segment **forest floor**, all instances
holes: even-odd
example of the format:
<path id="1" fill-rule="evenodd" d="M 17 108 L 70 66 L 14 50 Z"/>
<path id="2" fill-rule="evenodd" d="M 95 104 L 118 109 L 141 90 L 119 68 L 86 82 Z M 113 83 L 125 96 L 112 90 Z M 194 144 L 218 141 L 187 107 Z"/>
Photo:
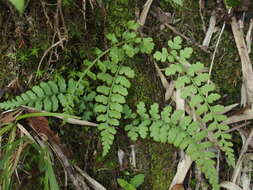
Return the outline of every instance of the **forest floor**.
<path id="1" fill-rule="evenodd" d="M 253 22 L 251 14 L 253 7 L 252 3 L 245 6 L 234 7 L 231 13 L 221 4 L 214 1 L 184 1 L 183 6 L 178 5 L 172 1 L 132 1 L 124 0 L 103 2 L 98 0 L 83 1 L 63 0 L 27 0 L 23 15 L 19 14 L 11 3 L 7 1 L 0 1 L 0 98 L 1 102 L 8 100 L 28 90 L 43 81 L 55 80 L 62 77 L 67 80 L 71 78 L 78 80 L 87 66 L 83 60 L 94 60 L 98 56 L 94 53 L 97 49 L 106 50 L 110 47 L 110 42 L 106 37 L 107 33 L 123 34 L 128 21 L 134 20 L 142 26 L 137 33 L 142 37 L 151 37 L 155 45 L 153 52 L 167 46 L 167 42 L 177 36 L 181 36 L 184 46 L 194 48 L 190 63 L 203 62 L 207 72 L 212 68 L 210 73 L 211 81 L 215 83 L 217 92 L 221 95 L 219 103 L 229 109 L 228 105 L 239 104 L 225 113 L 229 118 L 234 151 L 237 159 L 242 155 L 250 155 L 252 131 L 250 122 L 245 121 L 253 119 L 251 113 L 252 94 L 247 85 L 251 84 L 250 72 L 252 56 L 249 50 L 252 46 L 250 33 L 252 29 Z M 119 126 L 112 147 L 106 156 L 102 156 L 103 148 L 99 131 L 92 127 L 74 125 L 66 122 L 66 118 L 43 117 L 35 119 L 29 119 L 18 122 L 15 115 L 20 110 L 10 115 L 3 110 L 0 119 L 1 128 L 7 123 L 18 124 L 24 126 L 24 132 L 19 127 L 0 130 L 1 144 L 6 145 L 11 142 L 9 149 L 0 151 L 0 175 L 3 170 L 1 182 L 9 178 L 10 189 L 54 189 L 55 185 L 49 178 L 55 177 L 60 189 L 76 189 L 74 174 L 78 169 L 69 170 L 62 162 L 77 166 L 82 169 L 81 176 L 87 174 L 107 189 L 115 190 L 120 189 L 133 190 L 129 187 L 120 187 L 118 179 L 124 179 L 125 183 L 138 174 L 144 174 L 145 179 L 139 188 L 143 190 L 168 190 L 176 174 L 179 161 L 184 158 L 179 150 L 172 145 L 154 142 L 150 139 L 142 139 L 135 141 L 129 139 L 123 127 Z M 140 53 L 133 58 L 124 60 L 124 64 L 134 70 L 135 78 L 131 79 L 131 85 L 126 101 L 132 109 L 142 100 L 148 107 L 155 101 L 162 107 L 169 105 L 176 107 L 176 102 L 171 99 L 167 93 L 171 93 L 159 72 L 163 71 L 167 63 L 163 62 L 156 64 L 152 55 L 144 55 Z M 36 142 L 43 147 L 43 141 L 40 135 L 32 133 L 36 125 L 46 125 L 50 131 L 44 134 L 53 134 L 53 138 L 57 139 L 65 156 L 61 157 L 58 149 L 54 147 L 52 152 L 41 153 L 41 149 L 36 146 L 28 146 L 28 143 L 22 141 L 22 145 L 17 145 L 26 134 L 31 133 Z M 209 184 L 194 164 L 189 170 L 183 182 L 185 189 L 208 189 Z M 249 176 L 242 172 L 241 168 L 236 168 L 240 175 L 235 179 L 230 175 L 236 171 L 227 165 L 223 154 L 218 159 L 220 163 L 219 175 L 220 181 L 231 181 L 239 186 L 243 183 L 240 177 L 244 175 L 251 182 Z M 93 123 L 97 123 L 93 110 L 93 103 L 85 100 L 85 105 L 70 114 Z M 100 189 L 84 176 L 84 184 L 82 189 Z M 88 87 L 91 93 L 99 82 L 95 80 L 90 80 L 92 84 Z M 22 107 L 22 113 L 33 113 L 29 108 Z M 240 43 L 246 45 L 248 49 L 240 50 Z M 5 172 L 6 164 L 14 170 Z M 243 24 L 243 28 L 235 29 L 238 23 Z M 250 162 L 252 158 L 242 161 L 244 165 Z M 42 155 L 51 162 L 43 162 Z M 51 171 L 46 178 L 45 171 Z M 58 112 L 63 113 L 63 109 L 59 108 Z M 246 56 L 249 60 L 242 60 Z M 148 2 L 153 4 L 148 7 Z M 96 67 L 93 72 L 98 72 Z M 241 90 L 243 85 L 245 90 Z"/>

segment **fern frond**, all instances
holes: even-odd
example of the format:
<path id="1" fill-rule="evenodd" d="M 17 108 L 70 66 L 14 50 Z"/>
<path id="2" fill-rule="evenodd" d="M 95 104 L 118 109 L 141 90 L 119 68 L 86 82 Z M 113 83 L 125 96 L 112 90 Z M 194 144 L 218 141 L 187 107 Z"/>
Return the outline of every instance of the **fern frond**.
<path id="1" fill-rule="evenodd" d="M 152 104 L 148 112 L 144 103 L 140 102 L 137 106 L 137 110 L 138 116 L 130 124 L 126 126 L 125 130 L 127 131 L 130 138 L 135 141 L 138 137 L 145 138 L 149 137 L 153 138 L 157 142 L 173 144 L 174 146 L 186 151 L 186 152 L 198 166 L 203 172 L 215 190 L 219 189 L 218 180 L 218 175 L 216 171 L 215 165 L 215 161 L 211 160 L 216 157 L 213 152 L 208 151 L 208 147 L 209 148 L 215 145 L 211 142 L 207 141 L 207 142 L 202 140 L 207 136 L 207 131 L 198 132 L 200 127 L 198 122 L 193 121 L 190 116 L 184 116 L 184 110 L 177 110 L 172 113 L 172 109 L 170 106 L 166 106 L 160 113 L 158 104 Z"/>
<path id="2" fill-rule="evenodd" d="M 65 80 L 61 79 L 57 80 L 59 81 L 55 81 L 41 82 L 39 85 L 33 86 L 33 88 L 12 99 L 5 102 L 0 103 L 0 108 L 5 110 L 10 109 L 23 105 L 27 105 L 31 107 L 35 107 L 36 110 L 55 111 L 57 111 L 60 105 L 64 108 L 67 103 L 67 102 L 71 100 L 71 90 L 73 89 L 73 85 L 75 85 L 75 81 L 72 79 L 69 80 L 67 85 Z"/>
<path id="3" fill-rule="evenodd" d="M 214 104 L 214 102 L 220 99 L 220 95 L 214 92 L 215 90 L 215 85 L 209 81 L 210 77 L 208 73 L 201 72 L 205 66 L 199 62 L 191 64 L 186 60 L 190 58 L 193 51 L 191 48 L 182 48 L 182 39 L 179 37 L 175 37 L 174 39 L 169 41 L 168 45 L 171 49 L 165 59 L 169 61 L 170 63 L 172 59 L 174 63 L 170 64 L 165 71 L 165 75 L 169 76 L 179 74 L 179 76 L 176 80 L 175 84 L 176 88 L 181 89 L 182 93 L 181 97 L 187 101 L 190 106 L 201 119 L 201 122 L 205 123 L 208 126 L 206 130 L 216 139 L 221 150 L 225 152 L 229 164 L 233 166 L 235 165 L 235 160 L 231 140 L 231 135 L 225 132 L 228 128 L 228 126 L 222 124 L 223 121 L 227 119 L 225 115 L 220 114 L 224 109 L 223 105 Z M 157 55 L 160 53 L 153 54 L 157 60 Z"/>
<path id="4" fill-rule="evenodd" d="M 106 62 L 100 62 L 100 64 L 103 64 L 103 71 L 97 75 L 99 79 L 104 83 L 96 88 L 98 94 L 95 98 L 97 104 L 94 109 L 97 114 L 97 121 L 101 122 L 98 128 L 101 132 L 102 143 L 103 147 L 103 155 L 105 156 L 108 152 L 112 144 L 114 139 L 114 135 L 116 134 L 116 126 L 119 126 L 121 117 L 122 117 L 123 107 L 126 101 L 126 97 L 128 94 L 128 89 L 131 85 L 131 84 L 128 78 L 134 78 L 134 71 L 129 67 L 123 66 L 120 64 L 104 61 Z M 102 72 L 106 70 L 108 72 Z"/>

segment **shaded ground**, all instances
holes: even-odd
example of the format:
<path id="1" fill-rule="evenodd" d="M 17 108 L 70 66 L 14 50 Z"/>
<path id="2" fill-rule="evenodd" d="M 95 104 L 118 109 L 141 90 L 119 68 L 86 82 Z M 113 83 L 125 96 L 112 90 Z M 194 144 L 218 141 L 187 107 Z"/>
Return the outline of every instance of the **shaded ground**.
<path id="1" fill-rule="evenodd" d="M 92 6 L 87 4 L 86 21 L 83 16 L 82 5 L 78 2 L 65 0 L 62 8 L 64 20 L 59 16 L 55 19 L 56 4 L 48 4 L 56 1 L 48 1 L 44 4 L 39 1 L 30 1 L 23 17 L 19 16 L 11 5 L 7 5 L 5 1 L 0 1 L 0 37 L 1 41 L 0 48 L 0 88 L 4 89 L 11 82 L 17 79 L 19 83 L 6 91 L 3 100 L 20 93 L 42 80 L 48 80 L 60 75 L 67 76 L 75 76 L 82 68 L 82 60 L 87 59 L 93 59 L 93 51 L 95 47 L 106 49 L 108 44 L 105 39 L 105 34 L 112 31 L 116 32 L 122 32 L 124 24 L 129 20 L 134 19 L 135 5 L 140 9 L 144 1 L 109 1 L 101 6 L 97 3 Z M 140 187 L 144 190 L 167 190 L 175 172 L 177 156 L 175 149 L 171 146 L 147 141 L 140 141 L 136 142 L 137 168 L 131 168 L 128 160 L 123 171 L 119 167 L 117 156 L 117 152 L 120 148 L 130 155 L 130 145 L 132 144 L 126 136 L 124 130 L 120 130 L 113 148 L 107 157 L 103 158 L 101 154 L 101 144 L 98 139 L 99 135 L 96 130 L 65 125 L 59 128 L 55 127 L 65 145 L 71 150 L 70 158 L 82 168 L 86 169 L 88 173 L 109 189 L 118 189 L 116 179 L 120 177 L 127 179 L 138 173 L 144 173 L 146 177 L 145 183 Z M 241 79 L 240 62 L 230 29 L 229 28 L 224 32 L 213 70 L 212 78 L 223 95 L 223 101 L 227 104 L 239 101 Z M 148 105 L 155 101 L 165 106 L 164 91 L 156 74 L 153 66 L 149 64 L 147 58 L 141 56 L 129 63 L 136 72 L 136 77 L 133 81 L 134 86 L 130 89 L 129 104 L 133 106 L 140 100 L 145 101 Z M 176 7 L 164 2 L 160 3 L 157 2 L 153 4 L 161 7 L 164 11 L 173 13 L 175 22 L 173 25 L 182 33 L 201 44 L 205 34 L 202 29 L 202 22 L 200 18 L 198 4 L 193 1 L 186 1 L 184 7 Z M 150 15 L 144 33 L 153 37 L 158 47 L 163 47 L 167 40 L 176 35 L 168 29 L 160 30 L 158 20 Z M 211 55 L 204 52 L 195 46 L 193 62 L 199 60 L 209 66 Z M 68 40 L 63 42 L 63 47 L 59 46 L 52 48 L 42 61 L 41 59 L 50 46 L 65 37 L 68 34 Z M 212 50 L 216 44 L 214 39 L 210 46 Z M 203 19 L 208 23 L 209 15 Z M 32 174 L 33 167 L 28 171 Z M 36 72 L 41 62 L 40 70 Z M 211 3 L 207 7 L 213 8 Z M 58 175 L 62 175 L 59 168 Z M 54 124 L 59 121 L 50 121 Z"/>

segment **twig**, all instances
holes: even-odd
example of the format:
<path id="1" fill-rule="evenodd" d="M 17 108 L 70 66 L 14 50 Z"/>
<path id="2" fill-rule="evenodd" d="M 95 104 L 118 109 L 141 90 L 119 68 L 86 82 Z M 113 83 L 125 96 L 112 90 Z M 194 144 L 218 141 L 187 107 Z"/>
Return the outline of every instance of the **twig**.
<path id="1" fill-rule="evenodd" d="M 168 28 L 174 33 L 180 36 L 184 39 L 189 42 L 193 45 L 197 46 L 198 47 L 203 51 L 207 53 L 210 53 L 209 49 L 208 51 L 207 48 L 204 46 L 203 46 L 196 42 L 194 42 L 188 37 L 176 30 L 174 27 L 167 23 L 163 24 Z"/>
<path id="2" fill-rule="evenodd" d="M 209 71 L 209 76 L 211 76 L 212 68 L 213 70 L 214 61 L 218 47 L 218 46 L 220 42 L 221 37 L 224 31 L 226 25 L 225 20 L 222 27 L 222 28 L 219 35 L 218 39 L 216 43 L 214 52 L 212 58 Z M 228 15 L 230 13 L 232 8 L 230 8 L 228 12 Z M 210 79 L 209 78 L 208 83 L 210 83 Z"/>
<path id="3" fill-rule="evenodd" d="M 241 166 L 244 154 L 247 152 L 248 148 L 249 145 L 253 136 L 253 128 L 248 136 L 246 141 L 241 150 L 240 155 L 236 164 L 236 166 L 233 173 L 232 178 L 231 182 L 232 181 L 234 183 L 235 183 L 238 176 L 240 170 L 239 169 Z"/>
<path id="4" fill-rule="evenodd" d="M 250 25 L 248 31 L 247 30 L 246 40 L 248 52 L 249 55 L 251 51 L 252 40 L 252 36 L 253 22 L 253 17 L 250 21 Z"/>
<path id="5" fill-rule="evenodd" d="M 245 86 L 246 90 L 247 104 L 251 106 L 253 102 L 253 71 L 250 58 L 248 53 L 246 43 L 245 43 L 243 31 L 240 29 L 237 21 L 235 17 L 232 17 L 232 21 L 231 24 L 233 33 L 238 51 L 240 56 L 242 67 L 243 82 Z"/>
<path id="6" fill-rule="evenodd" d="M 106 188 L 101 185 L 101 184 L 92 178 L 85 172 L 79 168 L 79 167 L 75 165 L 74 168 L 86 179 L 94 190 L 106 190 Z"/>
<path id="7" fill-rule="evenodd" d="M 138 18 L 138 23 L 143 27 L 145 24 L 148 13 L 151 5 L 153 1 L 154 0 L 147 0 L 144 6 L 143 11 L 142 10 L 139 20 Z"/>
<path id="8" fill-rule="evenodd" d="M 216 17 L 214 13 L 210 18 L 209 26 L 202 44 L 204 46 L 209 47 L 209 44 L 210 42 L 215 29 L 216 21 Z"/>
<path id="9" fill-rule="evenodd" d="M 251 123 L 249 122 L 245 122 L 245 123 L 235 126 L 230 129 L 226 131 L 225 132 L 225 133 L 229 133 L 239 129 L 248 125 L 249 124 Z"/>
<path id="10" fill-rule="evenodd" d="M 63 41 L 67 40 L 65 37 L 61 39 L 60 40 L 49 47 L 44 53 L 41 59 L 40 60 L 37 70 L 36 77 L 35 78 L 39 77 L 38 76 L 38 73 L 40 69 L 42 62 L 47 54 L 51 51 L 50 50 L 62 43 Z"/>

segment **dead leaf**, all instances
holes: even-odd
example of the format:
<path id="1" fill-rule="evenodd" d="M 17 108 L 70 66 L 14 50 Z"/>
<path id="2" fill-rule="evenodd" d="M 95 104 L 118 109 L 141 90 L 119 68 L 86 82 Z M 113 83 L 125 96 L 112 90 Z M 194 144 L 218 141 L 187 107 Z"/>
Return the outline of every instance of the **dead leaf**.
<path id="1" fill-rule="evenodd" d="M 46 118 L 47 117 L 29 117 L 31 118 L 27 118 L 27 122 L 28 121 L 30 126 L 31 126 L 33 130 L 41 136 L 41 135 L 47 137 L 48 140 L 57 144 L 58 145 L 60 145 L 60 139 L 57 134 L 53 133 L 55 132 L 51 130 L 49 126 L 48 121 Z M 36 112 L 27 109 L 25 110 L 29 113 L 34 113 Z"/>
<path id="2" fill-rule="evenodd" d="M 184 186 L 181 184 L 177 184 L 175 185 L 170 189 L 173 190 L 185 190 Z"/>

